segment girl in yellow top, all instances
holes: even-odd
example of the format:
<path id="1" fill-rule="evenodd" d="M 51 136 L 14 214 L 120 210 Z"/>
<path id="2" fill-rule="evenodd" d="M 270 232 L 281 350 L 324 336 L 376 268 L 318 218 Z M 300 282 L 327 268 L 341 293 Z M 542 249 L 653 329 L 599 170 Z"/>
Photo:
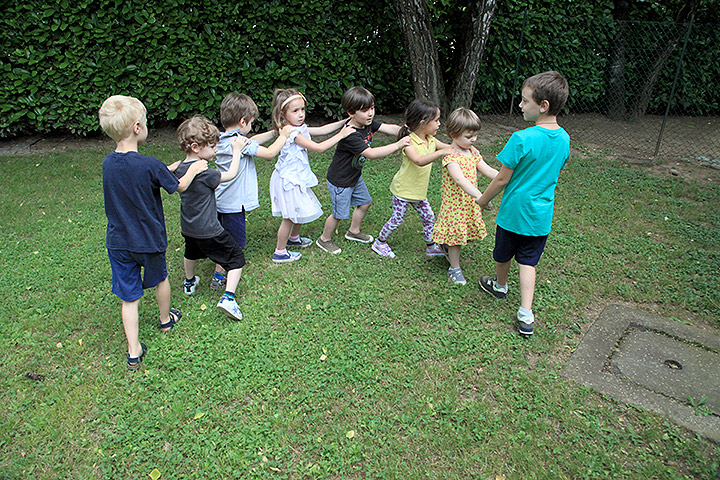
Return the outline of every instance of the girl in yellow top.
<path id="1" fill-rule="evenodd" d="M 419 213 L 423 226 L 423 233 L 426 244 L 426 255 L 431 256 L 442 256 L 443 252 L 432 240 L 435 217 L 427 198 L 427 193 L 432 162 L 451 152 L 450 145 L 440 142 L 434 137 L 440 125 L 440 110 L 438 106 L 426 100 L 414 100 L 407 108 L 405 113 L 406 123 L 400 130 L 398 139 L 410 133 L 411 145 L 403 149 L 401 166 L 392 181 L 390 188 L 392 195 L 392 216 L 383 227 L 372 246 L 372 250 L 382 256 L 394 258 L 395 254 L 387 243 L 388 238 L 404 221 L 409 205 Z"/>

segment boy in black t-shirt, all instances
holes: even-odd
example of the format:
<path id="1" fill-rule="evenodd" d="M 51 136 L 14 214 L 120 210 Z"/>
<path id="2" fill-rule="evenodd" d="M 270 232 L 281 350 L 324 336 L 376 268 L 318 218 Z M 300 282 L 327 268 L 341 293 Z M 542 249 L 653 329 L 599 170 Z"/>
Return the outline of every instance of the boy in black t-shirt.
<path id="1" fill-rule="evenodd" d="M 221 310 L 229 317 L 238 320 L 243 318 L 235 299 L 235 291 L 240 279 L 245 260 L 243 252 L 234 239 L 222 226 L 217 217 L 215 190 L 220 183 L 231 180 L 237 175 L 242 151 L 248 141 L 247 137 L 239 136 L 232 141 L 233 158 L 228 171 L 223 173 L 214 169 L 209 169 L 196 176 L 185 192 L 181 193 L 181 231 L 185 241 L 184 266 L 186 278 L 183 285 L 184 293 L 190 295 L 194 294 L 199 277 L 194 274 L 197 259 L 209 258 L 227 271 L 226 289 L 217 306 Z M 175 170 L 175 175 L 180 177 L 198 161 L 208 161 L 216 156 L 219 131 L 209 120 L 201 116 L 196 116 L 185 121 L 178 127 L 177 134 L 180 147 L 186 154 L 185 160 L 179 163 Z"/>
<path id="2" fill-rule="evenodd" d="M 357 130 L 339 142 L 327 173 L 327 184 L 332 202 L 332 212 L 326 220 L 323 232 L 316 242 L 321 249 L 332 254 L 338 254 L 342 251 L 332 240 L 332 235 L 341 220 L 349 218 L 351 207 L 356 207 L 352 214 L 351 224 L 345 235 L 345 239 L 366 243 L 373 242 L 373 237 L 360 231 L 362 221 L 372 201 L 366 185 L 362 178 L 362 169 L 366 159 L 381 158 L 410 145 L 409 137 L 404 137 L 397 142 L 380 147 L 371 147 L 372 138 L 375 132 L 397 136 L 401 126 L 390 124 L 384 124 L 374 120 L 375 110 L 375 98 L 369 91 L 361 87 L 352 87 L 342 95 L 341 104 L 350 117 L 349 124 Z"/>

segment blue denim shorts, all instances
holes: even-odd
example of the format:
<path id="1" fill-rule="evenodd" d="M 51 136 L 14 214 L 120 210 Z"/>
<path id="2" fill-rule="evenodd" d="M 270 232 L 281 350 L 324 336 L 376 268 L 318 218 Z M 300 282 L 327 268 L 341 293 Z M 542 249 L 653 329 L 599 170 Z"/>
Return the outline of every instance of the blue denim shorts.
<path id="1" fill-rule="evenodd" d="M 530 266 L 536 266 L 539 262 L 541 256 L 544 250 L 548 236 L 527 236 L 508 231 L 497 225 L 495 243 L 493 253 L 493 259 L 499 263 L 504 263 L 510 261 L 514 256 L 518 264 Z"/>
<path id="2" fill-rule="evenodd" d="M 128 302 L 132 302 L 142 298 L 144 289 L 155 287 L 167 277 L 166 260 L 165 252 L 153 253 L 138 253 L 125 250 L 108 250 L 112 273 L 112 292 L 122 300 Z M 143 271 L 141 276 L 141 267 Z"/>
<path id="3" fill-rule="evenodd" d="M 350 207 L 364 205 L 372 203 L 372 199 L 368 189 L 362 177 L 361 176 L 356 185 L 352 187 L 337 187 L 329 181 L 326 181 L 332 202 L 332 216 L 340 220 L 350 218 Z"/>

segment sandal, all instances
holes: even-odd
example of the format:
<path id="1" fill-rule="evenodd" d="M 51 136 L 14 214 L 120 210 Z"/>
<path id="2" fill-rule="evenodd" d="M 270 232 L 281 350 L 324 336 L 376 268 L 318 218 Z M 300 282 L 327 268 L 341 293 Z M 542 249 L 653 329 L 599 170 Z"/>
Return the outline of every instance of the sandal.
<path id="1" fill-rule="evenodd" d="M 141 343 L 142 351 L 141 355 L 138 357 L 130 357 L 128 354 L 127 361 L 127 366 L 128 370 L 133 371 L 138 370 L 143 359 L 147 351 L 146 345 Z"/>
<path id="2" fill-rule="evenodd" d="M 178 309 L 171 308 L 169 311 L 169 316 L 170 318 L 168 322 L 163 324 L 160 324 L 159 327 L 163 333 L 167 333 L 171 332 L 176 324 L 181 320 L 182 314 Z"/>

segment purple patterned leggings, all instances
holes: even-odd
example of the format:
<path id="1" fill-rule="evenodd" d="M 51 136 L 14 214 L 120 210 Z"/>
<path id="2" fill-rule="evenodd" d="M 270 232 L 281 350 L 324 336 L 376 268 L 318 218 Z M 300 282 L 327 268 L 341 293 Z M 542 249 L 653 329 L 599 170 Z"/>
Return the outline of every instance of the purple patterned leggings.
<path id="1" fill-rule="evenodd" d="M 419 213 L 423 226 L 423 233 L 425 241 L 428 243 L 432 242 L 432 235 L 435 222 L 435 215 L 427 199 L 417 202 L 409 202 L 392 195 L 392 214 L 390 218 L 381 230 L 378 238 L 382 241 L 387 241 L 394 230 L 398 228 L 404 221 L 409 206 L 411 206 Z"/>

